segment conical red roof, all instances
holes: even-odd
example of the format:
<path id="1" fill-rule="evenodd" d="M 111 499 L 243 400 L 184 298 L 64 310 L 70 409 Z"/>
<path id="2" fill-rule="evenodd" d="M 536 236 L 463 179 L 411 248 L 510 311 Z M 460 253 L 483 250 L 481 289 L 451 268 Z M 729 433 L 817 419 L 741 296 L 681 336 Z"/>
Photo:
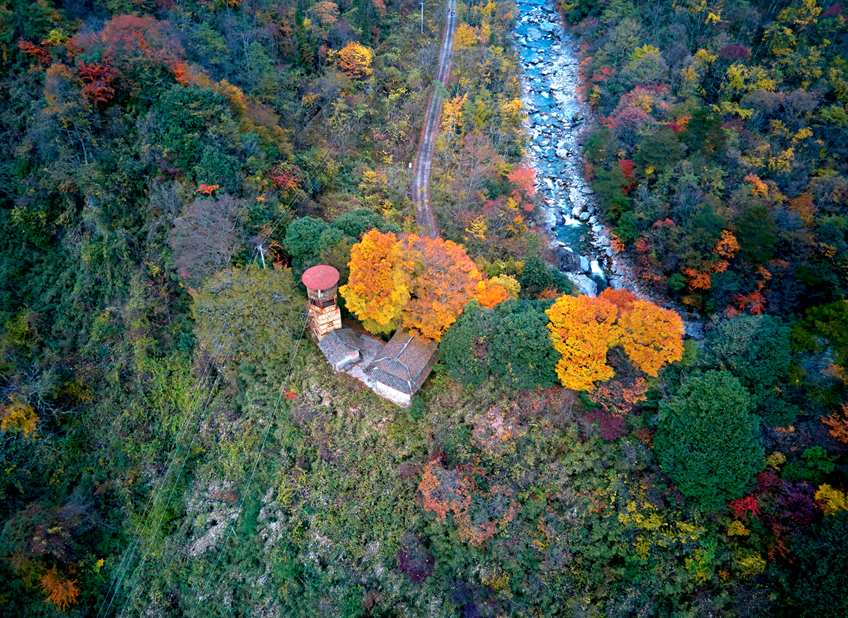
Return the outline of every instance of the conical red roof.
<path id="1" fill-rule="evenodd" d="M 331 288 L 337 284 L 340 276 L 338 270 L 328 265 L 317 265 L 306 270 L 302 277 L 302 282 L 307 288 L 317 290 L 326 290 Z"/>

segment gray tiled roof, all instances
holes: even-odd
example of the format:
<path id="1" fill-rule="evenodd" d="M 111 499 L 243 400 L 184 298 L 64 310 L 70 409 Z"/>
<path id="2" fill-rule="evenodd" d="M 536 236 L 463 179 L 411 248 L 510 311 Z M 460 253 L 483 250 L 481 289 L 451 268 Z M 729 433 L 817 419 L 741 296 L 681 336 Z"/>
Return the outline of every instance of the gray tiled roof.
<path id="1" fill-rule="evenodd" d="M 358 335 L 352 330 L 346 327 L 342 327 L 327 334 L 318 344 L 319 350 L 320 348 L 329 362 L 335 368 L 338 362 L 355 350 L 362 350 L 363 344 Z"/>
<path id="2" fill-rule="evenodd" d="M 399 330 L 387 344 L 381 357 L 375 359 L 370 375 L 375 380 L 405 394 L 414 395 L 426 379 L 436 362 L 438 344 L 434 341 L 419 337 L 413 337 L 408 333 Z"/>

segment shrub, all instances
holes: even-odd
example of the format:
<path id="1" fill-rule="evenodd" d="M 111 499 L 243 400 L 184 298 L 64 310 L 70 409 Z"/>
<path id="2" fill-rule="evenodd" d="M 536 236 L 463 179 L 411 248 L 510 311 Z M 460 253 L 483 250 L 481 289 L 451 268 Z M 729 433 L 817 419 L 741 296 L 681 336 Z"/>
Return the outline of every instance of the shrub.
<path id="1" fill-rule="evenodd" d="M 811 527 L 807 534 L 796 537 L 791 544 L 793 560 L 780 575 L 780 587 L 791 600 L 793 616 L 815 616 L 819 618 L 839 618 L 848 615 L 848 597 L 843 593 L 848 587 L 848 571 L 844 568 L 848 559 L 848 511 L 841 511 L 827 517 L 818 525 Z"/>
<path id="2" fill-rule="evenodd" d="M 763 315 L 738 316 L 720 323 L 708 339 L 707 359 L 717 368 L 725 369 L 733 373 L 752 396 L 757 412 L 765 422 L 771 425 L 782 426 L 792 423 L 797 415 L 798 409 L 782 395 L 778 388 L 785 389 L 789 376 L 789 370 L 792 359 L 790 338 L 791 330 L 779 317 Z"/>

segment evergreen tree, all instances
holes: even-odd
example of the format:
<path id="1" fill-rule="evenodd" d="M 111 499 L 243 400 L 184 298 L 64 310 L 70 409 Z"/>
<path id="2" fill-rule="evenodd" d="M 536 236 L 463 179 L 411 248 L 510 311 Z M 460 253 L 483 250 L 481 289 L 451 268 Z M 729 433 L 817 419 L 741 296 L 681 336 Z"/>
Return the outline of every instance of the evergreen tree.
<path id="1" fill-rule="evenodd" d="M 709 371 L 690 375 L 675 394 L 661 401 L 654 446 L 663 469 L 672 479 L 679 490 L 686 496 L 693 499 L 705 509 L 717 510 L 725 507 L 729 501 L 743 496 L 753 488 L 755 474 L 762 470 L 764 451 L 757 436 L 758 419 L 750 414 L 753 406 L 750 396 L 736 378 L 726 371 Z"/>

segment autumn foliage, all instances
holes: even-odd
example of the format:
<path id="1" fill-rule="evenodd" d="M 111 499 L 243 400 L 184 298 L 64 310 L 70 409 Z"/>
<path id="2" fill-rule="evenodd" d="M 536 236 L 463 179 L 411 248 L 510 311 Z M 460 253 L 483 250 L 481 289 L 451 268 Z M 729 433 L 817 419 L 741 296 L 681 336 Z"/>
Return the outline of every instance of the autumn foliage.
<path id="1" fill-rule="evenodd" d="M 398 239 L 394 234 L 371 230 L 364 235 L 362 241 L 353 247 L 351 255 L 349 284 L 339 289 L 349 309 L 357 315 L 371 332 L 389 333 L 401 325 L 413 333 L 438 341 L 461 313 L 463 308 L 477 293 L 477 285 L 482 279 L 482 275 L 462 247 L 450 241 L 410 235 Z"/>
<path id="2" fill-rule="evenodd" d="M 477 45 L 478 41 L 478 36 L 475 28 L 464 22 L 459 24 L 454 33 L 453 49 L 456 51 L 467 50 Z"/>
<path id="3" fill-rule="evenodd" d="M 842 443 L 848 443 L 848 404 L 843 404 L 840 412 L 835 412 L 828 417 L 822 418 L 822 422 L 831 428 L 829 434 Z"/>
<path id="4" fill-rule="evenodd" d="M 683 325 L 679 316 L 673 311 L 663 309 L 647 301 L 642 300 L 625 291 L 606 290 L 596 298 L 585 296 L 576 297 L 562 296 L 547 312 L 550 320 L 549 327 L 554 347 L 563 356 L 557 366 L 557 373 L 564 387 L 576 390 L 593 390 L 595 382 L 608 380 L 613 377 L 613 370 L 605 360 L 609 347 L 620 346 L 638 369 L 653 377 L 665 363 L 681 360 L 683 351 L 682 339 Z"/>
<path id="5" fill-rule="evenodd" d="M 389 333 L 399 326 L 401 311 L 410 298 L 411 262 L 393 233 L 383 233 L 375 229 L 365 233 L 360 243 L 354 245 L 351 251 L 349 283 L 339 289 L 349 310 L 358 316 L 369 330 L 376 333 Z"/>
<path id="6" fill-rule="evenodd" d="M 464 307 L 474 296 L 477 284 L 482 280 L 482 275 L 475 264 L 467 255 L 462 247 L 454 242 L 412 234 L 402 240 L 403 251 L 413 262 L 415 275 L 412 281 L 412 296 L 404 309 L 403 326 L 416 334 L 439 341 L 444 333 L 455 321 Z"/>
<path id="7" fill-rule="evenodd" d="M 736 499 L 731 501 L 728 506 L 734 513 L 734 520 L 740 520 L 745 522 L 749 513 L 756 517 L 761 513 L 757 499 L 754 495 L 749 495 L 742 498 Z"/>
<path id="8" fill-rule="evenodd" d="M 40 577 L 40 585 L 46 597 L 46 601 L 53 603 L 58 610 L 65 610 L 71 605 L 76 603 L 79 592 L 77 585 L 78 581 L 68 579 L 57 571 L 55 566 Z"/>
<path id="9" fill-rule="evenodd" d="M 493 485 L 489 491 L 482 491 L 476 487 L 475 476 L 484 475 L 484 470 L 477 466 L 470 465 L 451 470 L 445 469 L 437 459 L 427 464 L 418 487 L 424 498 L 424 510 L 435 513 L 438 521 L 444 521 L 449 513 L 457 527 L 460 538 L 475 547 L 481 546 L 509 524 L 514 519 L 516 510 L 508 489 Z"/>
<path id="10" fill-rule="evenodd" d="M 637 300 L 626 311 L 622 311 L 617 322 L 615 344 L 620 345 L 637 368 L 651 376 L 656 377 L 660 368 L 665 364 L 682 358 L 683 349 L 682 338 L 684 331 L 682 321 L 676 312 L 660 308 L 653 303 Z"/>
<path id="11" fill-rule="evenodd" d="M 637 403 L 646 400 L 647 384 L 644 378 L 639 377 L 631 382 L 627 383 L 616 380 L 600 385 L 588 395 L 589 400 L 597 404 L 612 416 L 623 416 L 630 412 Z"/>
<path id="12" fill-rule="evenodd" d="M 564 387 L 576 390 L 592 390 L 595 381 L 606 381 L 613 377 L 614 371 L 606 362 L 606 354 L 614 338 L 612 331 L 618 312 L 616 307 L 610 301 L 583 296 L 575 297 L 563 296 L 546 312 L 550 320 L 549 327 L 554 347 L 562 356 L 555 369 Z"/>
<path id="13" fill-rule="evenodd" d="M 23 401 L 10 396 L 10 403 L 6 404 L 0 405 L 0 430 L 4 433 L 21 433 L 27 439 L 30 435 L 37 436 L 36 431 L 39 418 L 32 407 L 28 405 Z"/>
<path id="14" fill-rule="evenodd" d="M 373 59 L 373 53 L 370 49 L 350 40 L 340 51 L 331 51 L 328 56 L 335 64 L 336 68 L 345 75 L 352 79 L 360 79 L 368 76 L 372 74 L 373 70 L 370 66 Z"/>
<path id="15" fill-rule="evenodd" d="M 477 284 L 474 297 L 481 306 L 487 308 L 491 308 L 509 299 L 510 295 L 508 291 L 499 284 L 491 280 L 481 281 Z"/>

